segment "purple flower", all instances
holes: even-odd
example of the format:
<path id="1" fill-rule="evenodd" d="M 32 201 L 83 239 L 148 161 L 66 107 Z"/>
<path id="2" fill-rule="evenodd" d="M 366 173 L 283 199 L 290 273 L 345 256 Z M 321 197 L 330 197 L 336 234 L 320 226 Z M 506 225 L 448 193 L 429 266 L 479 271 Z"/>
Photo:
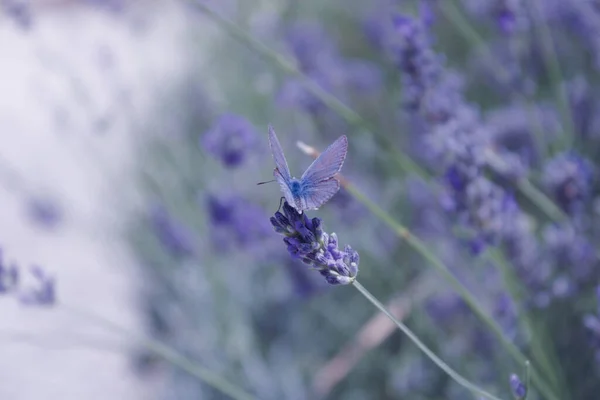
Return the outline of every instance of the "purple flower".
<path id="1" fill-rule="evenodd" d="M 418 112 L 423 110 L 426 101 L 432 100 L 435 95 L 432 91 L 439 89 L 442 78 L 442 66 L 440 57 L 436 55 L 431 46 L 431 40 L 424 22 L 400 15 L 393 19 L 394 26 L 399 40 L 395 41 L 391 50 L 398 66 L 402 72 L 404 104 L 408 112 Z M 438 110 L 437 114 L 443 119 L 446 110 Z"/>
<path id="2" fill-rule="evenodd" d="M 592 60 L 596 69 L 600 69 L 600 6 L 599 8 L 596 1 L 573 1 L 567 2 L 563 1 L 559 1 L 555 7 L 557 15 L 567 27 L 580 37 L 588 47 L 588 53 Z"/>
<path id="3" fill-rule="evenodd" d="M 56 286 L 54 277 L 50 276 L 40 266 L 32 266 L 30 269 L 30 275 L 33 279 L 33 283 L 24 285 L 21 279 L 22 275 L 19 269 L 16 265 L 7 266 L 4 262 L 0 254 L 0 295 L 11 295 L 18 299 L 22 304 L 30 306 L 50 306 L 56 304 Z"/>
<path id="4" fill-rule="evenodd" d="M 469 241 L 473 251 L 478 252 L 488 243 L 496 243 L 503 230 L 503 226 L 514 211 L 510 196 L 484 176 L 487 150 L 489 146 L 490 134 L 480 122 L 478 111 L 464 101 L 461 91 L 461 82 L 442 68 L 441 60 L 433 51 L 424 22 L 400 15 L 394 19 L 400 41 L 395 47 L 398 58 L 398 64 L 403 75 L 405 110 L 409 116 L 418 119 L 429 155 L 423 158 L 428 158 L 435 167 L 444 171 L 444 182 L 447 188 L 445 203 L 448 210 L 455 213 L 461 223 L 471 231 Z"/>
<path id="5" fill-rule="evenodd" d="M 479 253 L 488 244 L 498 243 L 499 239 L 504 235 L 507 227 L 516 214 L 516 206 L 512 197 L 494 183 L 482 176 L 469 180 L 459 177 L 455 169 L 451 169 L 447 178 L 450 199 L 445 202 L 450 206 L 449 210 L 455 213 L 459 222 L 470 231 L 469 240 L 473 253 Z"/>
<path id="6" fill-rule="evenodd" d="M 232 168 L 237 167 L 243 164 L 248 156 L 248 153 L 254 149 L 257 139 L 257 134 L 252 124 L 243 117 L 232 114 L 225 114 L 218 119 L 211 129 L 200 138 L 200 143 L 203 148 L 214 156 L 220 159 L 224 166 Z"/>
<path id="7" fill-rule="evenodd" d="M 459 316 L 468 314 L 468 308 L 462 299 L 456 293 L 443 293 L 429 298 L 425 304 L 425 309 L 432 319 L 443 325 L 449 325 L 453 319 Z"/>
<path id="8" fill-rule="evenodd" d="M 239 196 L 220 196 L 208 195 L 206 201 L 206 206 L 212 227 L 216 240 L 216 246 L 223 249 L 228 249 L 230 244 L 235 244 L 235 246 L 249 246 L 257 243 L 268 236 L 271 231 L 268 223 L 266 223 L 266 214 L 262 208 L 254 204 Z"/>
<path id="9" fill-rule="evenodd" d="M 31 266 L 31 273 L 36 281 L 36 285 L 22 290 L 19 296 L 22 303 L 26 305 L 47 306 L 55 305 L 56 299 L 55 279 L 47 274 L 40 266 Z"/>
<path id="10" fill-rule="evenodd" d="M 494 21 L 501 32 L 505 34 L 511 34 L 528 29 L 530 24 L 528 13 L 523 0 L 463 0 L 468 11 L 478 18 L 488 18 Z"/>
<path id="11" fill-rule="evenodd" d="M 558 205 L 566 212 L 572 214 L 582 211 L 585 201 L 589 199 L 593 175 L 592 163 L 574 153 L 561 153 L 549 161 L 544 168 L 542 179 L 544 185 Z"/>
<path id="12" fill-rule="evenodd" d="M 180 222 L 174 219 L 162 205 L 154 205 L 150 211 L 150 221 L 154 231 L 159 240 L 168 252 L 175 257 L 180 257 L 193 256 L 197 252 L 194 244 L 195 239 L 192 231 Z"/>
<path id="13" fill-rule="evenodd" d="M 545 228 L 543 236 L 547 249 L 547 255 L 556 268 L 562 271 L 568 271 L 570 276 L 579 284 L 585 283 L 592 273 L 596 260 L 595 249 L 593 245 L 580 233 L 570 224 L 565 225 L 551 225 Z"/>
<path id="14" fill-rule="evenodd" d="M 2 11 L 17 23 L 21 28 L 26 29 L 30 29 L 33 23 L 32 11 L 28 0 L 0 0 L 0 11 Z"/>
<path id="15" fill-rule="evenodd" d="M 28 217 L 39 226 L 49 229 L 56 228 L 63 218 L 63 211 L 59 204 L 51 199 L 36 197 L 28 199 L 27 204 Z"/>
<path id="16" fill-rule="evenodd" d="M 486 114 L 486 123 L 489 127 L 493 142 L 496 147 L 514 153 L 518 154 L 523 161 L 530 165 L 537 159 L 537 153 L 535 149 L 535 138 L 532 129 L 533 127 L 526 109 L 518 105 L 512 105 L 504 108 L 494 110 Z"/>
<path id="17" fill-rule="evenodd" d="M 333 233 L 329 235 L 323 231 L 321 226 L 322 221 L 318 218 L 309 219 L 305 213 L 300 214 L 286 202 L 284 202 L 283 213 L 277 211 L 270 221 L 276 232 L 284 236 L 284 241 L 287 245 L 288 251 L 293 258 L 299 259 L 304 263 L 319 271 L 329 284 L 334 285 L 340 284 L 345 285 L 352 283 L 355 279 L 358 272 L 359 254 L 348 245 L 342 250 L 338 249 L 337 235 Z"/>
<path id="18" fill-rule="evenodd" d="M 516 374 L 512 374 L 510 377 L 509 381 L 511 388 L 512 393 L 516 400 L 522 400 L 526 399 L 527 395 L 527 388 L 526 386 L 520 379 Z"/>
<path id="19" fill-rule="evenodd" d="M 3 294 L 9 293 L 14 290 L 17 286 L 19 282 L 19 271 L 16 265 L 5 265 L 2 259 L 2 255 L 0 252 L 0 295 Z"/>

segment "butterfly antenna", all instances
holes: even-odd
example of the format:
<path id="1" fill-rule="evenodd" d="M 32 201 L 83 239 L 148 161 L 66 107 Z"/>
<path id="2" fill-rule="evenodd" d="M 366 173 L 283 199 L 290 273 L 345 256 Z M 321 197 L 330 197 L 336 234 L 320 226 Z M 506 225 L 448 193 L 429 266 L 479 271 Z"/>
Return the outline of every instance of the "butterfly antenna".
<path id="1" fill-rule="evenodd" d="M 256 184 L 258 185 L 262 185 L 268 183 L 274 182 L 276 180 L 272 180 L 270 181 L 260 182 Z"/>

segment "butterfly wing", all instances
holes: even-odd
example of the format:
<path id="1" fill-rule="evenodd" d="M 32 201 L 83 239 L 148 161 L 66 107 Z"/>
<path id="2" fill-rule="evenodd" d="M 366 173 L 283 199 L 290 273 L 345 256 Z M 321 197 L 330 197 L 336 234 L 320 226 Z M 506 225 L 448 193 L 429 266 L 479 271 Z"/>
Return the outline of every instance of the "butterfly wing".
<path id="1" fill-rule="evenodd" d="M 277 170 L 280 176 L 288 183 L 291 177 L 287 163 L 284 155 L 283 150 L 279 142 L 275 133 L 274 129 L 269 125 L 268 129 L 270 146 L 275 163 L 276 167 L 274 173 L 274 177 L 279 180 L 277 176 Z"/>
<path id="2" fill-rule="evenodd" d="M 306 187 L 300 197 L 300 201 L 302 209 L 317 209 L 333 197 L 338 191 L 340 187 L 340 183 L 336 178 L 332 177 L 332 178 L 327 179 Z"/>
<path id="3" fill-rule="evenodd" d="M 344 161 L 347 153 L 348 143 L 347 138 L 344 134 L 328 147 L 308 168 L 301 177 L 301 180 L 307 188 L 322 181 L 328 180 L 330 179 L 341 170 Z"/>
<path id="4" fill-rule="evenodd" d="M 292 194 L 289 185 L 291 177 L 287 163 L 281 146 L 278 140 L 274 130 L 271 126 L 268 127 L 269 137 L 269 141 L 272 153 L 276 166 L 273 173 L 274 176 L 280 186 L 282 192 L 287 202 L 291 205 L 295 204 L 293 195 Z"/>
<path id="5" fill-rule="evenodd" d="M 274 176 L 276 179 L 287 202 L 294 207 L 296 203 L 293 195 L 290 189 L 289 184 L 289 179 L 286 179 L 281 173 L 278 168 L 274 168 Z M 302 210 L 298 210 L 299 212 Z"/>

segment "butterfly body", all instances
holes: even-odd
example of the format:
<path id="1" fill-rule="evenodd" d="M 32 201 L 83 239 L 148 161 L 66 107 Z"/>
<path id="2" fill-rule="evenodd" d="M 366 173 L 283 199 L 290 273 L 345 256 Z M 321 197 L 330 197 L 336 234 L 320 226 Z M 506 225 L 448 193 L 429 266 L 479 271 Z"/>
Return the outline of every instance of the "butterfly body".
<path id="1" fill-rule="evenodd" d="M 276 166 L 274 170 L 274 175 L 288 203 L 300 213 L 304 211 L 317 209 L 331 198 L 339 189 L 339 183 L 335 176 L 341 169 L 347 153 L 347 136 L 341 136 L 320 155 L 307 169 L 300 179 L 291 176 L 283 151 L 273 129 L 269 125 L 269 140 Z"/>

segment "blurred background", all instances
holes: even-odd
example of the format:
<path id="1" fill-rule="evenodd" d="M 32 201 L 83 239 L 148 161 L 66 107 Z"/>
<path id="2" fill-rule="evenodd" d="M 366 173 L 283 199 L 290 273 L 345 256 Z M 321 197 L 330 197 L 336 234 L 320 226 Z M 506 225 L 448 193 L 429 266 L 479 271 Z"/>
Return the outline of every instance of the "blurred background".
<path id="1" fill-rule="evenodd" d="M 342 173 L 353 189 L 342 188 L 325 206 L 308 213 L 360 254 L 359 280 L 441 358 L 474 383 L 504 399 L 522 398 L 508 382 L 513 372 L 526 381 L 526 369 L 438 268 L 448 269 L 499 328 L 499 333 L 530 360 L 542 383 L 529 385 L 528 399 L 595 399 L 600 390 L 600 188 L 597 177 L 600 146 L 598 71 L 600 67 L 600 3 L 596 1 L 522 0 L 185 0 L 170 2 L 147 0 L 0 0 L 0 246 L 0 399 L 402 399 L 479 399 L 448 377 L 352 287 L 328 285 L 320 274 L 291 257 L 269 220 L 278 209 L 281 193 L 278 184 L 255 185 L 271 179 L 274 167 L 267 139 L 267 125 L 275 127 L 293 176 L 300 176 L 312 160 L 295 145 L 300 141 L 321 150 L 345 133 L 350 145 Z M 223 385 L 194 374 L 143 339 L 159 343 L 226 381 Z M 409 240 L 393 224 L 405 226 L 419 241 Z M 228 393 L 224 386 L 248 393 L 248 397 Z"/>

